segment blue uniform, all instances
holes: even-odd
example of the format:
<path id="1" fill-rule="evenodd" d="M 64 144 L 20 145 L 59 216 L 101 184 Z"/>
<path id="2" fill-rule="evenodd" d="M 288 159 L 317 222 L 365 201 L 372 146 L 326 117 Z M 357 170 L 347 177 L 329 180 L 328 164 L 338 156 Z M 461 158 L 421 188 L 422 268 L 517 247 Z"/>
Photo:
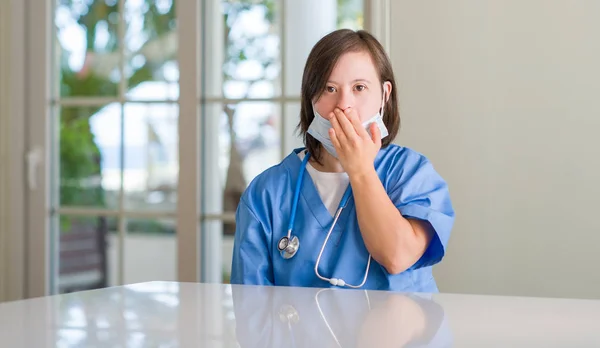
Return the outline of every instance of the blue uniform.
<path id="1" fill-rule="evenodd" d="M 277 248 L 277 244 L 281 237 L 286 236 L 292 208 L 295 186 L 303 165 L 297 154 L 304 149 L 296 149 L 279 164 L 268 169 L 254 179 L 242 196 L 236 214 L 236 229 L 233 252 L 231 284 L 244 284 L 317 287 L 332 287 L 329 283 L 320 279 L 315 275 L 314 268 L 319 252 L 334 219 L 323 203 L 309 174 L 303 176 L 293 233 L 300 239 L 300 246 L 296 255 L 290 259 L 284 259 Z M 375 160 L 375 168 L 390 198 L 404 217 L 427 221 L 434 232 L 432 240 L 424 254 L 411 268 L 397 275 L 390 275 L 383 266 L 372 259 L 364 289 L 410 292 L 439 292 L 432 274 L 432 266 L 441 261 L 444 255 L 454 221 L 454 213 L 447 185 L 424 156 L 408 148 L 395 145 L 390 145 L 380 150 Z M 354 200 L 351 196 L 339 218 L 323 253 L 319 266 L 319 273 L 325 277 L 343 278 L 349 284 L 361 284 L 369 256 L 360 231 Z"/>

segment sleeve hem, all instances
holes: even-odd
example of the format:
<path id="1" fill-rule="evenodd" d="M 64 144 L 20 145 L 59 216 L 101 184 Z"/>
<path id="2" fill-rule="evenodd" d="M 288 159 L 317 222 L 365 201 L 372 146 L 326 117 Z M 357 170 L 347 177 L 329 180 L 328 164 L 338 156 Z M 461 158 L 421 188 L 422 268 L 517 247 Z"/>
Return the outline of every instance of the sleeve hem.
<path id="1" fill-rule="evenodd" d="M 418 205 L 408 205 L 399 207 L 398 208 L 402 215 L 406 218 L 414 218 L 428 222 L 433 232 L 431 241 L 421 258 L 412 266 L 408 269 L 413 270 L 420 268 L 434 265 L 440 262 L 445 255 L 445 251 L 450 232 L 447 220 L 451 220 L 453 218 L 440 212 L 432 210 L 426 207 Z"/>

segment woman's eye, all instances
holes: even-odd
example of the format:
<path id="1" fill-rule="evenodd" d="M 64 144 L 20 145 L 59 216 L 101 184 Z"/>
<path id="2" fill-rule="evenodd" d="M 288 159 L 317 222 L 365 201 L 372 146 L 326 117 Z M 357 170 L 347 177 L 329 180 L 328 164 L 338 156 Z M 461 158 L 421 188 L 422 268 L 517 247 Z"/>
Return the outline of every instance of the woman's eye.
<path id="1" fill-rule="evenodd" d="M 327 92 L 332 93 L 336 92 L 335 91 L 335 87 L 329 86 L 327 87 L 326 88 Z"/>
<path id="2" fill-rule="evenodd" d="M 366 86 L 362 85 L 358 85 L 355 87 L 357 91 L 364 91 L 366 88 Z"/>

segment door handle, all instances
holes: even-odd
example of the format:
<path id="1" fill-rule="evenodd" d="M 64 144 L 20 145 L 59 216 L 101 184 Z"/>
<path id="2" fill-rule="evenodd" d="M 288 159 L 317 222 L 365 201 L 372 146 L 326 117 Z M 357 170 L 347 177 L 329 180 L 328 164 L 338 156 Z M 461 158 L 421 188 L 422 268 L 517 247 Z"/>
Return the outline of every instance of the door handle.
<path id="1" fill-rule="evenodd" d="M 28 184 L 29 190 L 33 191 L 37 189 L 37 174 L 38 168 L 42 160 L 42 151 L 38 146 L 28 152 L 26 158 L 27 166 Z"/>

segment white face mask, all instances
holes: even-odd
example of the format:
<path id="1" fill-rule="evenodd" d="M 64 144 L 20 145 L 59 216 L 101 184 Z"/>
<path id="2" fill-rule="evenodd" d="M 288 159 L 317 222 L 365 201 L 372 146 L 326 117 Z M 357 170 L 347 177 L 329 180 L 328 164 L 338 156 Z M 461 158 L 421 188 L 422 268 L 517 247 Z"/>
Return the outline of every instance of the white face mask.
<path id="1" fill-rule="evenodd" d="M 313 104 L 313 111 L 315 116 L 309 127 L 307 132 L 321 143 L 326 150 L 334 157 L 338 158 L 335 148 L 329 136 L 329 129 L 332 128 L 331 122 L 320 115 Z M 389 135 L 388 131 L 383 122 L 383 118 L 385 101 L 385 91 L 384 94 L 380 110 L 372 117 L 368 120 L 362 123 L 363 127 L 368 131 L 371 136 L 370 127 L 371 123 L 376 123 L 378 127 L 382 139 Z"/>

